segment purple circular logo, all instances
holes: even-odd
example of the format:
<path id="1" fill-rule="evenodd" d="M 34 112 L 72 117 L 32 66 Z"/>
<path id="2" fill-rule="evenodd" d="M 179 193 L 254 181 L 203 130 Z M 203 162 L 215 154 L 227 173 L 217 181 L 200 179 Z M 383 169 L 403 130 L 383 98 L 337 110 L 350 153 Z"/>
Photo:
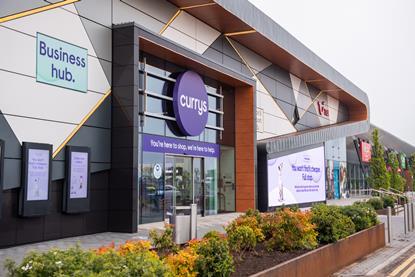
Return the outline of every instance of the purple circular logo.
<path id="1" fill-rule="evenodd" d="M 196 73 L 192 71 L 187 71 L 180 74 L 176 80 L 173 92 L 173 107 L 176 120 L 181 132 L 185 135 L 190 136 L 197 136 L 201 134 L 205 127 L 208 119 L 208 97 L 204 83 L 200 76 Z"/>

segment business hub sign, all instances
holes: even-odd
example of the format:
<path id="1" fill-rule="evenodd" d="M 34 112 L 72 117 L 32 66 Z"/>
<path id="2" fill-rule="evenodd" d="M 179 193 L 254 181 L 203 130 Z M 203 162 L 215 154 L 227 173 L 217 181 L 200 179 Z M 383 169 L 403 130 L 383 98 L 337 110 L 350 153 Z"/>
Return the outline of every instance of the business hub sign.
<path id="1" fill-rule="evenodd" d="M 37 33 L 36 76 L 36 81 L 83 92 L 87 92 L 88 86 L 88 64 L 87 49 L 50 37 L 40 33 Z"/>
<path id="2" fill-rule="evenodd" d="M 192 71 L 187 71 L 180 74 L 177 79 L 173 91 L 173 109 L 178 126 L 182 134 L 186 136 L 197 136 L 202 133 L 207 123 L 208 117 L 208 95 L 202 78 L 196 73 Z"/>
<path id="3" fill-rule="evenodd" d="M 274 207 L 284 205 L 298 204 L 325 201 L 325 167 L 324 146 L 268 160 L 268 207 Z"/>

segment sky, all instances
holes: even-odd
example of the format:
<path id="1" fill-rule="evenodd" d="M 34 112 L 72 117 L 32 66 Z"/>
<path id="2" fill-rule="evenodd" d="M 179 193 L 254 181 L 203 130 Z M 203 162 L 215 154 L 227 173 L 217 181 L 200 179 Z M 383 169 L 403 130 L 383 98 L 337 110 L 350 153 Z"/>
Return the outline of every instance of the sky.
<path id="1" fill-rule="evenodd" d="M 260 0 L 249 0 L 315 53 L 368 94 L 370 103 L 371 122 L 386 131 L 415 146 L 415 0 Z"/>

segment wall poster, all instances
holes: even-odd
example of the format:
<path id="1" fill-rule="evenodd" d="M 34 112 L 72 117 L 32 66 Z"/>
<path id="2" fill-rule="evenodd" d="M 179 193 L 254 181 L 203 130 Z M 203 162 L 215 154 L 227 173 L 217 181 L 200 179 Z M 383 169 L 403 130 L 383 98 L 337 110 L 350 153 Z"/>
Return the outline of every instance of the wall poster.
<path id="1" fill-rule="evenodd" d="M 88 174 L 88 165 L 89 167 L 88 158 L 88 152 L 72 152 L 71 159 L 71 163 L 70 182 L 71 186 L 70 187 L 70 198 L 86 198 L 87 194 Z"/>

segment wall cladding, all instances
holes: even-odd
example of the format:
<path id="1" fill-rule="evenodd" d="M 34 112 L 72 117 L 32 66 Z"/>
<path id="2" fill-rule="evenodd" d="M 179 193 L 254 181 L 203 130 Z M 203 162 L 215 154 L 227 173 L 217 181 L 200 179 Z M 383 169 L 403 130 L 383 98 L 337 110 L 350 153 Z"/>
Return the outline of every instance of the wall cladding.
<path id="1" fill-rule="evenodd" d="M 3 192 L 3 201 L 2 217 L 0 227 L 0 248 L 8 246 L 73 236 L 89 234 L 107 231 L 108 221 L 108 199 L 109 171 L 103 171 L 91 175 L 91 209 L 90 213 L 70 215 L 62 213 L 62 194 L 63 180 L 52 182 L 52 206 L 51 213 L 47 216 L 31 218 L 21 218 L 17 216 L 18 206 L 18 189 L 7 190 Z"/>

